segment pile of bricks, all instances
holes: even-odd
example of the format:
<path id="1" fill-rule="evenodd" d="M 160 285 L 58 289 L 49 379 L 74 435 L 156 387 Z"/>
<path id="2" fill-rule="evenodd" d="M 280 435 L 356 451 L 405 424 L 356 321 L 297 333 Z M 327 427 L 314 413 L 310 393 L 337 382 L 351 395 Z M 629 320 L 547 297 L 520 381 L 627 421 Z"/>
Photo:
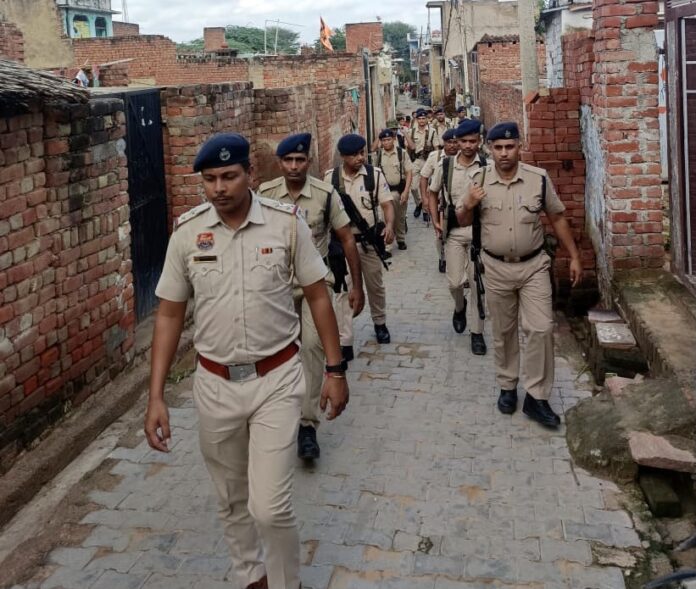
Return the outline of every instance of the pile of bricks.
<path id="1" fill-rule="evenodd" d="M 585 231 L 585 180 L 586 168 L 582 148 L 579 116 L 580 102 L 580 91 L 576 88 L 554 88 L 542 93 L 536 93 L 527 100 L 527 111 L 528 129 L 525 150 L 522 154 L 523 160 L 530 164 L 544 168 L 548 173 L 560 198 L 566 207 L 565 216 L 568 220 L 575 240 L 580 250 L 584 271 L 582 289 L 596 290 L 596 266 L 593 246 Z M 560 298 L 567 298 L 570 290 L 569 273 L 569 253 L 563 248 L 559 247 L 554 266 L 554 277 Z"/>
<path id="2" fill-rule="evenodd" d="M 43 429 L 47 423 L 57 420 L 70 405 L 76 405 L 102 386 L 132 357 L 134 314 L 131 270 L 126 158 L 124 152 L 125 119 L 121 101 L 104 99 L 76 105 L 59 104 L 0 121 L 0 146 L 3 163 L 0 174 L 0 276 L 0 460 L 10 458 Z"/>
<path id="3" fill-rule="evenodd" d="M 129 65 L 131 60 L 122 60 L 118 61 L 99 65 L 99 85 L 102 87 L 127 87 L 130 82 Z"/>
<path id="4" fill-rule="evenodd" d="M 24 63 L 24 37 L 22 33 L 14 24 L 0 21 L 0 58 L 16 61 Z"/>

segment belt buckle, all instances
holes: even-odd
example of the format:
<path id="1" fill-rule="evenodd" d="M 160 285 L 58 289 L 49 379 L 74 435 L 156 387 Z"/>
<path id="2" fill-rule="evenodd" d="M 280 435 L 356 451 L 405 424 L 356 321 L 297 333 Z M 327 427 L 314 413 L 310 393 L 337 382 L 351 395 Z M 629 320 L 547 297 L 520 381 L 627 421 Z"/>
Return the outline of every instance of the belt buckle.
<path id="1" fill-rule="evenodd" d="M 245 364 L 243 365 L 228 365 L 227 367 L 230 381 L 239 382 L 249 380 L 257 377 L 257 373 L 255 364 Z"/>
<path id="2" fill-rule="evenodd" d="M 504 261 L 508 263 L 519 263 L 521 258 L 519 257 L 505 257 Z"/>

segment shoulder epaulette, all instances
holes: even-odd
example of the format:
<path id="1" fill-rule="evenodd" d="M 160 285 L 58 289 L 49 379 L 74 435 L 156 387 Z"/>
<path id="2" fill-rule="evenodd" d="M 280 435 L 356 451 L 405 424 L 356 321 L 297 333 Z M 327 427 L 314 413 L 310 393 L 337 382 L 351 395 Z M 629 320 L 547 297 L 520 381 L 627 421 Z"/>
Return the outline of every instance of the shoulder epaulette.
<path id="1" fill-rule="evenodd" d="M 299 209 L 300 208 L 296 205 L 285 203 L 272 199 L 258 196 L 259 203 L 264 206 L 292 215 L 296 215 Z"/>
<path id="2" fill-rule="evenodd" d="M 525 171 L 537 174 L 541 176 L 546 176 L 546 170 L 540 167 L 535 166 L 528 164 L 524 162 L 520 162 L 519 165 Z"/>
<path id="3" fill-rule="evenodd" d="M 312 176 L 309 177 L 310 185 L 328 193 L 332 193 L 334 189 L 331 183 L 324 181 Z"/>
<path id="4" fill-rule="evenodd" d="M 175 230 L 185 223 L 198 216 L 206 211 L 211 207 L 211 203 L 204 203 L 197 206 L 184 213 L 177 218 L 174 223 L 174 230 Z"/>
<path id="5" fill-rule="evenodd" d="M 277 187 L 281 185 L 284 181 L 284 176 L 279 177 L 274 179 L 263 183 L 259 186 L 258 190 L 259 194 L 263 193 L 264 191 L 272 189 Z"/>

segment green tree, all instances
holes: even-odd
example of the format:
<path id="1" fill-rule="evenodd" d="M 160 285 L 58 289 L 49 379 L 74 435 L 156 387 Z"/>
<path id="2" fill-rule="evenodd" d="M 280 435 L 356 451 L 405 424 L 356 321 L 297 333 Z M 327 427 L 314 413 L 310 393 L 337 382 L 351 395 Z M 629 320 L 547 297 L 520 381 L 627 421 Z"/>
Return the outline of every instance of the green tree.
<path id="1" fill-rule="evenodd" d="M 240 53 L 255 53 L 260 54 L 264 53 L 264 29 L 255 27 L 233 26 L 228 26 L 225 35 L 228 46 L 232 49 L 236 49 Z M 296 54 L 299 50 L 299 33 L 282 27 L 277 27 L 277 52 L 284 54 Z M 204 46 L 203 39 L 196 39 L 187 43 L 181 43 L 177 45 L 177 50 L 181 52 L 190 52 L 203 51 Z M 276 27 L 269 27 L 266 31 L 266 48 L 269 54 L 274 52 L 276 37 Z"/>
<path id="2" fill-rule="evenodd" d="M 333 48 L 335 52 L 344 52 L 346 49 L 345 27 L 340 27 L 333 30 L 333 34 L 330 40 Z M 327 51 L 320 42 L 319 38 L 317 38 L 313 45 L 316 52 L 321 53 Z"/>
<path id="3" fill-rule="evenodd" d="M 383 30 L 384 40 L 396 54 L 397 57 L 404 59 L 410 70 L 410 55 L 407 37 L 410 34 L 416 34 L 416 27 L 400 21 L 394 21 L 383 23 Z"/>

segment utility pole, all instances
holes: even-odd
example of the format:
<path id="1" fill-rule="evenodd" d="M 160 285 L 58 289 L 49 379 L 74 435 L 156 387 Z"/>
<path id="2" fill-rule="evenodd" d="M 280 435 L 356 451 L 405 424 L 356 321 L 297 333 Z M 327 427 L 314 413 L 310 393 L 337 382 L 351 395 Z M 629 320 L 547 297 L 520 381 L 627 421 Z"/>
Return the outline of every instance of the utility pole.
<path id="1" fill-rule="evenodd" d="M 122 14 L 123 22 L 127 23 L 129 22 L 128 9 L 127 4 L 127 0 L 122 0 Z"/>
<path id="2" fill-rule="evenodd" d="M 536 0 L 518 0 L 518 12 L 520 44 L 520 53 L 523 97 L 526 98 L 529 93 L 538 91 L 539 87 L 539 75 L 537 57 L 535 23 L 536 9 L 535 4 Z"/>

